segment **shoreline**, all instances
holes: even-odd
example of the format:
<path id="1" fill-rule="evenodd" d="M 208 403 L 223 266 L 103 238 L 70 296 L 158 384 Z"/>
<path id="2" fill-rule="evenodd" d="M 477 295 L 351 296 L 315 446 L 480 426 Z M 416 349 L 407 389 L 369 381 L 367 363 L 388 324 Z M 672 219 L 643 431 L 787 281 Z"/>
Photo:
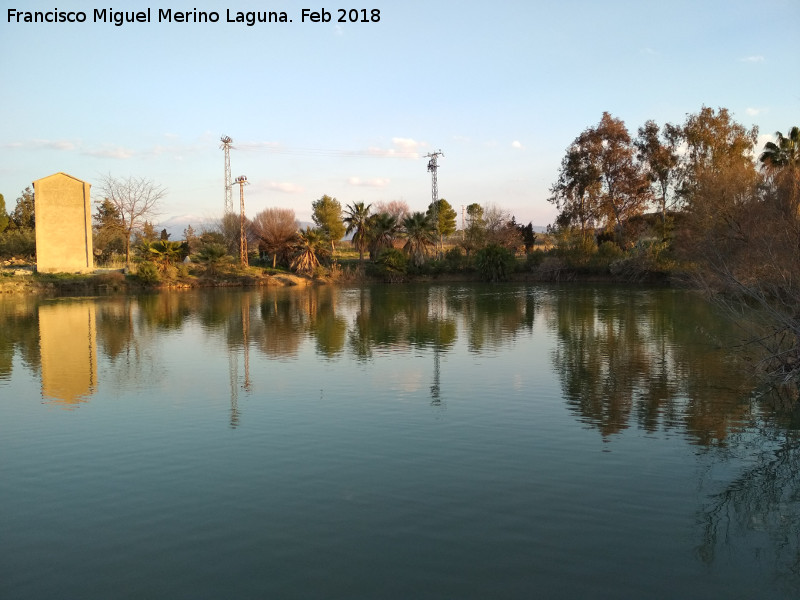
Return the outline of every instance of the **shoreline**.
<path id="1" fill-rule="evenodd" d="M 395 281 L 363 275 L 354 278 L 333 279 L 317 278 L 289 273 L 247 273 L 218 277 L 182 278 L 174 281 L 154 283 L 144 283 L 131 276 L 124 276 L 121 271 L 99 271 L 92 274 L 3 274 L 0 278 L 0 296 L 23 295 L 58 296 L 70 296 L 134 294 L 167 291 L 224 288 L 299 287 L 323 285 L 348 285 L 359 284 L 396 285 L 437 282 L 444 283 L 457 283 L 462 282 L 487 283 L 477 272 L 449 272 L 411 276 Z M 506 282 L 638 285 L 684 287 L 664 273 L 651 273 L 635 279 L 619 277 L 609 273 L 585 272 L 567 270 L 554 274 L 543 274 L 532 271 L 512 273 Z"/>

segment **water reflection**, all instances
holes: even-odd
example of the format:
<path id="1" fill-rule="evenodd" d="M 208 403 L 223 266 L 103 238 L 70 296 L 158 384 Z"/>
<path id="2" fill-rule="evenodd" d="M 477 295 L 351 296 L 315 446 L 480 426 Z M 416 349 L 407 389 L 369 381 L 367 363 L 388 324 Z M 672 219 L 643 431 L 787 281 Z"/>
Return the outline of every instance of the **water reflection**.
<path id="1" fill-rule="evenodd" d="M 83 301 L 62 301 L 55 304 L 43 304 L 38 307 L 38 316 L 40 343 L 42 396 L 46 400 L 66 407 L 80 403 L 93 394 L 97 380 L 97 355 L 95 303 Z"/>
<path id="2" fill-rule="evenodd" d="M 571 412 L 607 437 L 636 426 L 648 432 L 676 430 L 685 432 L 697 445 L 716 445 L 753 416 L 748 394 L 752 384 L 745 371 L 731 362 L 729 328 L 707 304 L 682 292 L 586 287 L 550 288 L 422 285 L 397 287 L 273 289 L 245 292 L 173 293 L 76 301 L 43 302 L 14 300 L 1 302 L 0 377 L 9 377 L 17 353 L 26 367 L 41 373 L 43 394 L 69 403 L 90 398 L 101 376 L 117 387 L 165 376 L 166 371 L 159 354 L 161 337 L 168 332 L 180 333 L 199 323 L 205 336 L 222 338 L 227 351 L 232 427 L 239 423 L 238 393 L 251 391 L 251 350 L 268 359 L 297 360 L 306 340 L 312 340 L 317 355 L 329 361 L 349 356 L 361 361 L 374 360 L 377 355 L 418 350 L 431 356 L 430 397 L 436 404 L 442 397 L 441 360 L 462 337 L 469 352 L 479 354 L 513 346 L 518 335 L 532 335 L 538 318 L 557 337 L 551 359 Z M 98 374 L 97 352 L 108 361 Z"/>
<path id="3" fill-rule="evenodd" d="M 797 476 L 800 471 L 800 438 L 797 431 L 787 431 L 781 427 L 768 425 L 755 432 L 751 430 L 735 435 L 730 447 L 718 450 L 704 475 L 702 484 L 708 495 L 697 515 L 701 530 L 701 540 L 696 552 L 705 564 L 712 565 L 718 560 L 734 562 L 744 569 L 753 564 L 767 565 L 788 590 L 796 592 L 800 584 L 800 480 Z M 726 470 L 728 463 L 747 457 L 748 466 L 731 480 L 720 484 L 718 472 Z"/>
<path id="4" fill-rule="evenodd" d="M 753 402 L 752 382 L 727 349 L 737 340 L 730 337 L 731 329 L 704 301 L 680 291 L 583 287 L 471 286 L 424 285 L 395 287 L 276 289 L 182 293 L 60 301 L 0 300 L 0 387 L 8 382 L 18 364 L 40 378 L 42 398 L 61 407 L 73 407 L 92 399 L 99 389 L 140 390 L 150 382 L 183 378 L 184 352 L 216 381 L 224 380 L 214 399 L 214 423 L 247 430 L 248 406 L 241 397 L 260 398 L 272 369 L 302 365 L 302 369 L 348 369 L 350 360 L 365 372 L 390 360 L 421 359 L 424 400 L 438 407 L 461 401 L 448 386 L 465 360 L 483 356 L 533 365 L 534 352 L 545 353 L 553 370 L 540 376 L 555 379 L 573 425 L 576 420 L 607 440 L 633 429 L 650 434 L 665 432 L 685 438 L 710 466 L 698 477 L 702 500 L 689 509 L 697 518 L 697 555 L 708 565 L 735 557 L 740 548 L 773 565 L 778 574 L 796 583 L 800 574 L 800 482 L 800 441 L 794 431 L 766 420 L 760 404 Z"/>
<path id="5" fill-rule="evenodd" d="M 700 301 L 688 302 L 686 294 L 670 291 L 637 291 L 608 288 L 574 288 L 559 290 L 547 312 L 549 324 L 557 333 L 558 343 L 552 357 L 568 406 L 581 420 L 597 428 L 603 436 L 615 435 L 637 423 L 645 432 L 682 429 L 697 443 L 703 445 L 724 443 L 725 437 L 751 417 L 749 395 L 753 383 L 746 370 L 736 367 L 730 323 L 720 318 L 710 305 Z"/>

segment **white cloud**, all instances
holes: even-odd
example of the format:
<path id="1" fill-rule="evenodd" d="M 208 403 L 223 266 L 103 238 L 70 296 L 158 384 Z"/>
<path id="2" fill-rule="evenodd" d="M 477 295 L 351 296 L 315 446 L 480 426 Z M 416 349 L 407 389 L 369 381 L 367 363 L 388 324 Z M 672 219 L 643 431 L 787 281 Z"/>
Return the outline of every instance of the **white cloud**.
<path id="1" fill-rule="evenodd" d="M 764 61 L 765 60 L 764 56 L 760 55 L 752 55 L 740 59 L 741 62 L 754 63 L 759 63 Z"/>
<path id="2" fill-rule="evenodd" d="M 416 140 L 409 138 L 394 137 L 392 140 L 392 147 L 387 149 L 375 147 L 370 147 L 368 153 L 372 155 L 379 156 L 407 158 L 419 158 L 421 149 L 427 145 L 423 142 L 417 142 Z"/>
<path id="3" fill-rule="evenodd" d="M 67 151 L 71 151 L 75 149 L 76 145 L 70 141 L 53 141 L 45 143 L 46 147 L 57 150 Z"/>
<path id="4" fill-rule="evenodd" d="M 767 142 L 776 142 L 775 134 L 760 134 L 757 139 L 756 146 L 755 148 L 757 153 L 761 152 Z"/>
<path id="5" fill-rule="evenodd" d="M 292 194 L 303 193 L 306 189 L 301 186 L 290 182 L 277 182 L 271 181 L 266 184 L 266 188 L 273 191 L 278 191 L 283 193 Z"/>
<path id="6" fill-rule="evenodd" d="M 364 187 L 383 187 L 387 186 L 391 181 L 387 178 L 382 178 L 362 179 L 358 177 L 351 177 L 347 180 L 350 185 Z"/>
<path id="7" fill-rule="evenodd" d="M 63 151 L 72 151 L 77 149 L 78 144 L 65 140 L 50 140 L 36 139 L 29 142 L 14 142 L 5 144 L 6 147 L 28 149 L 42 149 L 40 148 Z"/>
<path id="8" fill-rule="evenodd" d="M 516 140 L 514 140 L 511 144 L 511 146 L 515 149 L 524 149 L 524 147 L 520 141 Z"/>
<path id="9" fill-rule="evenodd" d="M 746 113 L 750 116 L 755 116 L 759 115 L 762 111 L 762 109 L 749 107 L 747 108 L 746 109 Z"/>
<path id="10" fill-rule="evenodd" d="M 120 146 L 116 147 L 105 147 L 100 149 L 90 150 L 84 150 L 83 154 L 99 158 L 126 159 L 132 158 L 135 154 L 134 151 L 129 149 Z"/>

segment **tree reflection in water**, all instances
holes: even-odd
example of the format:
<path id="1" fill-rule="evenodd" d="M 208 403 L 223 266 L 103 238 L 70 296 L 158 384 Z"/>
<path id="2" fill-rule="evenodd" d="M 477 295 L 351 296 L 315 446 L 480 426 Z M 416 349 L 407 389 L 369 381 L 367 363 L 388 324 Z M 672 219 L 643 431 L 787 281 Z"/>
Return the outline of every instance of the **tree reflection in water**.
<path id="1" fill-rule="evenodd" d="M 735 435 L 728 448 L 718 449 L 712 464 L 703 478 L 703 487 L 708 493 L 708 497 L 698 512 L 698 522 L 701 528 L 701 540 L 696 553 L 702 561 L 710 565 L 717 560 L 727 560 L 740 563 L 744 569 L 749 565 L 756 564 L 774 573 L 776 580 L 782 581 L 788 590 L 800 590 L 800 458 L 800 433 L 769 425 L 757 431 L 753 430 Z M 748 459 L 749 465 L 730 482 L 720 485 L 715 478 L 715 467 L 726 468 L 733 458 Z"/>
<path id="2" fill-rule="evenodd" d="M 607 438 L 634 427 L 648 433 L 677 432 L 698 448 L 699 460 L 716 460 L 699 481 L 706 498 L 697 510 L 700 542 L 696 554 L 707 563 L 750 552 L 740 560 L 760 560 L 796 586 L 800 581 L 800 442 L 796 425 L 777 422 L 763 403 L 753 401 L 753 381 L 730 349 L 736 342 L 731 327 L 710 305 L 681 291 L 591 287 L 481 286 L 418 285 L 356 288 L 316 287 L 297 290 L 269 289 L 241 292 L 222 291 L 84 300 L 95 304 L 97 355 L 103 359 L 97 370 L 98 380 L 113 388 L 137 389 L 144 382 L 170 375 L 159 350 L 162 336 L 193 328 L 203 335 L 223 340 L 227 353 L 231 400 L 229 423 L 233 429 L 241 425 L 240 392 L 251 393 L 250 363 L 263 367 L 263 360 L 296 360 L 304 343 L 311 341 L 318 356 L 328 362 L 350 357 L 363 363 L 403 353 L 431 357 L 430 401 L 438 407 L 448 397 L 441 371 L 460 338 L 468 353 L 481 354 L 514 347 L 518 336 L 543 334 L 566 405 L 575 417 Z M 0 299 L 0 382 L 10 379 L 16 358 L 37 376 L 41 371 L 39 299 Z M 737 475 L 720 478 L 727 465 L 749 464 Z"/>
<path id="3" fill-rule="evenodd" d="M 731 325 L 714 312 L 713 307 L 703 302 L 685 302 L 686 295 L 668 290 L 645 291 L 577 287 L 557 290 L 548 309 L 548 324 L 557 332 L 558 344 L 553 353 L 553 363 L 560 378 L 567 403 L 581 420 L 597 428 L 604 437 L 619 433 L 637 423 L 646 431 L 682 430 L 696 443 L 702 445 L 722 443 L 730 431 L 734 431 L 752 417 L 749 395 L 753 382 L 746 369 L 737 368 L 736 357 L 729 349 L 737 341 L 730 336 Z"/>

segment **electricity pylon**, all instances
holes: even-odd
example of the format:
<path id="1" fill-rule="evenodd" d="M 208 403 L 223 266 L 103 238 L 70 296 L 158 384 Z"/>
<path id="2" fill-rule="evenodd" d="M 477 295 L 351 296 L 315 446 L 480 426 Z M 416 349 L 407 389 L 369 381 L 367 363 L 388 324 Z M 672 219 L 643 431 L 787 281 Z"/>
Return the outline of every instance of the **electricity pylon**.
<path id="1" fill-rule="evenodd" d="M 224 192 L 225 194 L 224 215 L 233 214 L 232 191 L 231 177 L 230 156 L 230 149 L 233 148 L 232 143 L 233 140 L 228 136 L 223 135 L 220 139 L 221 143 L 220 147 L 224 152 L 225 171 L 224 176 Z"/>

